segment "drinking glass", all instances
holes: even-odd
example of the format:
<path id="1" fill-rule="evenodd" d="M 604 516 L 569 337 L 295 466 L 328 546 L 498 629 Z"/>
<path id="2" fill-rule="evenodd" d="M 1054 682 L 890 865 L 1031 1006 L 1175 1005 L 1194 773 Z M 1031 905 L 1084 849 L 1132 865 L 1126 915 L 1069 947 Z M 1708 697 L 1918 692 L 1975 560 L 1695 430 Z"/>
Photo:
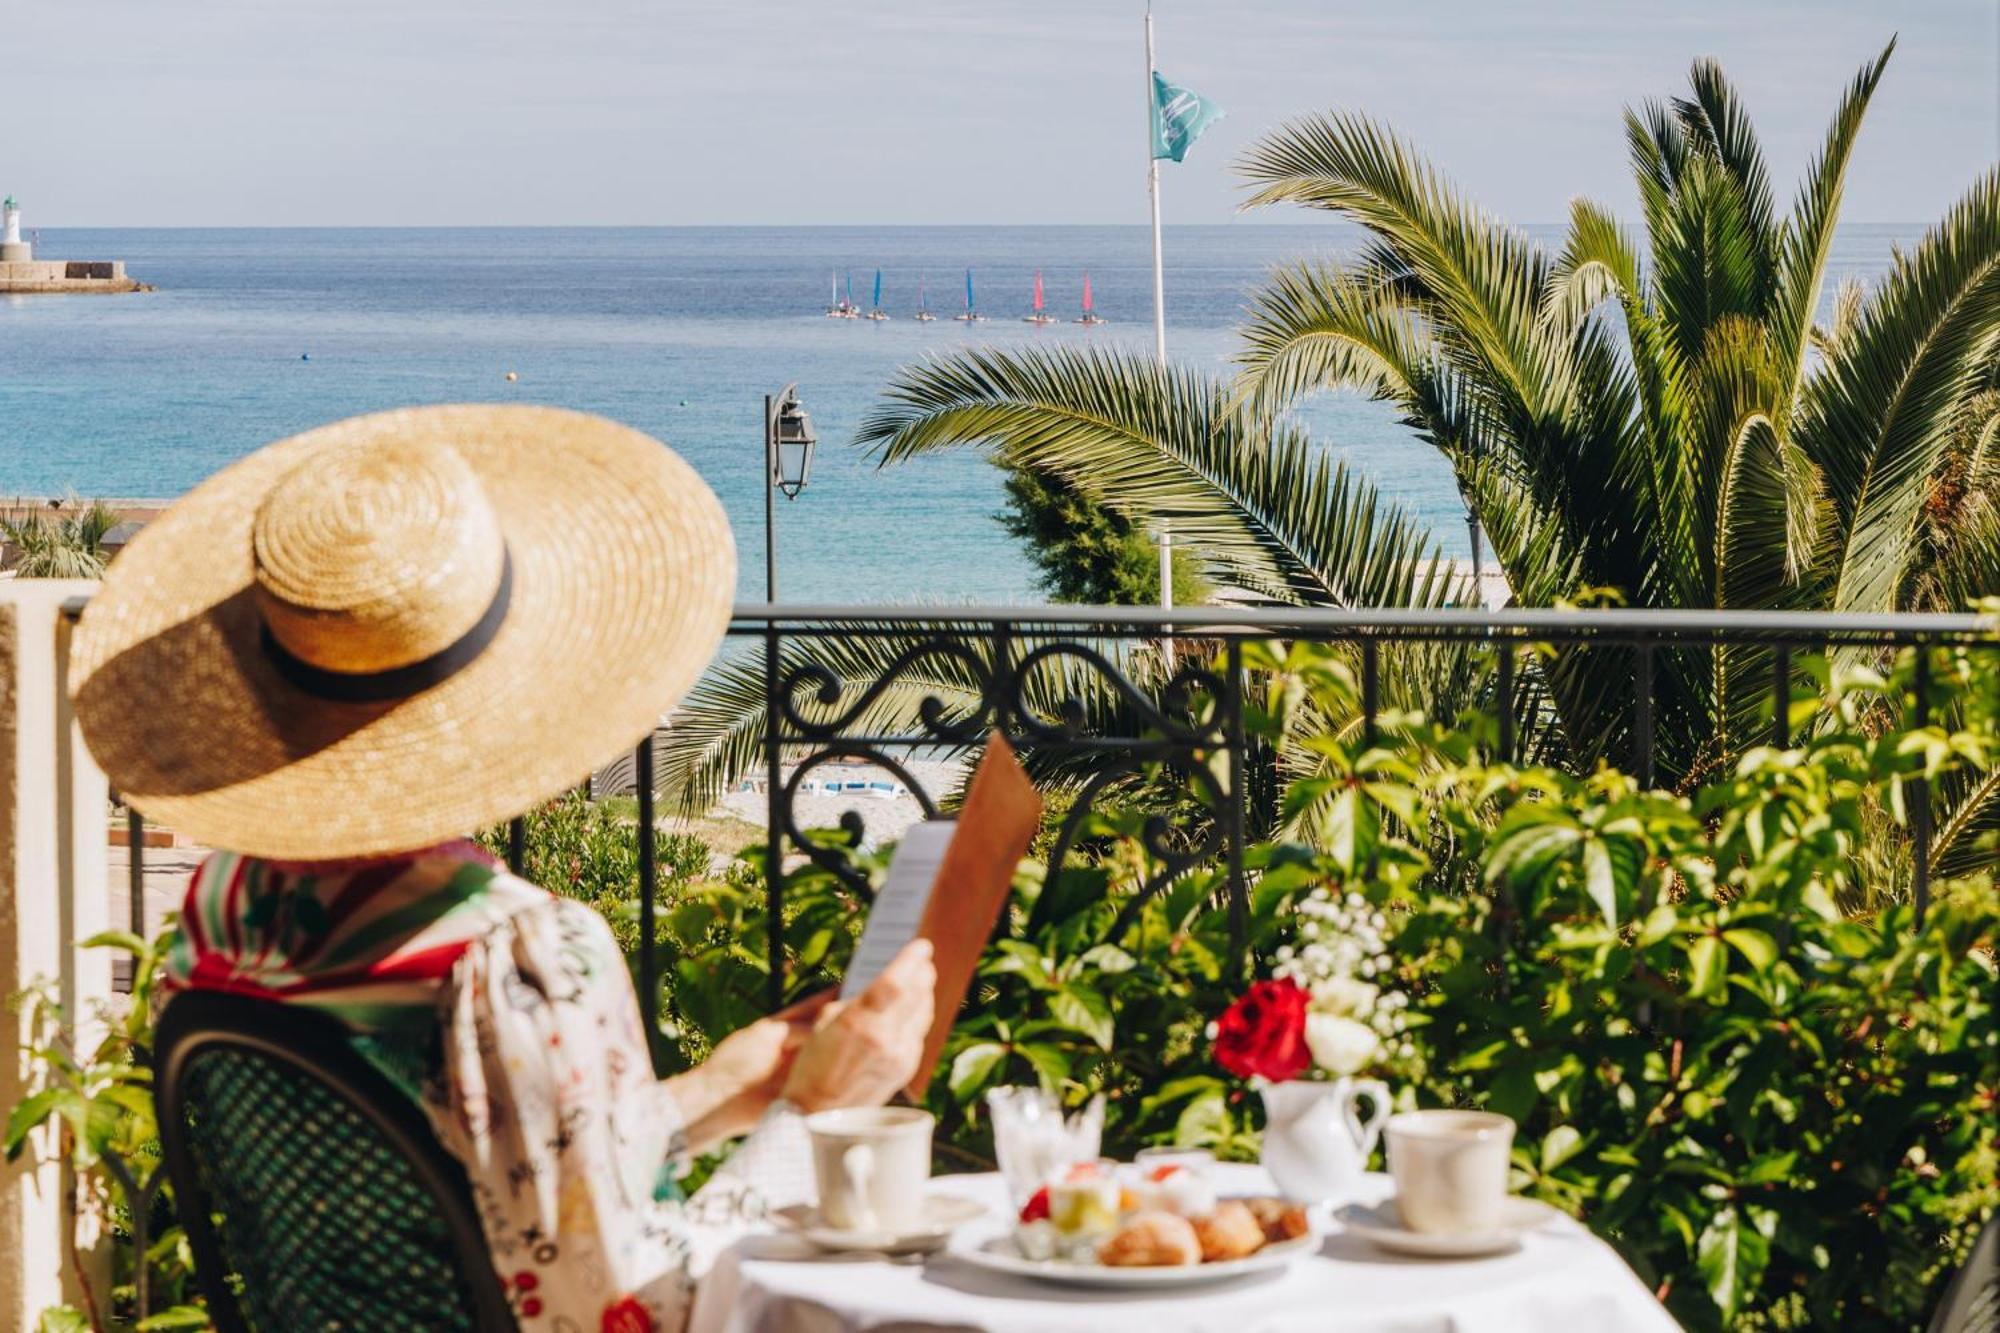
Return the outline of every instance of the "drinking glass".
<path id="1" fill-rule="evenodd" d="M 1047 1179 L 1077 1162 L 1095 1160 L 1099 1154 L 1105 1099 L 1100 1095 L 1073 1117 L 1065 1117 L 1060 1102 L 1042 1087 L 995 1087 L 985 1097 L 992 1119 L 997 1161 L 1015 1207 L 1021 1207 Z"/>

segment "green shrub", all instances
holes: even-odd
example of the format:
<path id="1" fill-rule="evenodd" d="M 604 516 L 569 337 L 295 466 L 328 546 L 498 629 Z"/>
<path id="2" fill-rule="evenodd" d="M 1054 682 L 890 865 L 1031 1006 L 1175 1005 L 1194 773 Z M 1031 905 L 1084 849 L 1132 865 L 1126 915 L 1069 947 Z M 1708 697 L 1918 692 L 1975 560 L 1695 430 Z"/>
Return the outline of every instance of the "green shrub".
<path id="1" fill-rule="evenodd" d="M 1816 735 L 1795 750 L 1753 750 L 1721 779 L 1688 795 L 1645 790 L 1614 769 L 1583 776 L 1484 761 L 1477 723 L 1448 731 L 1412 717 L 1385 719 L 1379 744 L 1321 735 L 1286 795 L 1286 817 L 1306 842 L 1252 849 L 1251 954 L 1264 959 L 1287 935 L 1291 904 L 1316 885 L 1363 892 L 1387 911 L 1423 1074 L 1401 1091 L 1406 1102 L 1490 1106 L 1518 1122 L 1517 1183 L 1580 1217 L 1614 1244 L 1689 1327 L 1915 1329 L 1986 1214 L 2000 1203 L 2000 1019 L 1995 1016 L 2000 910 L 1990 876 L 1943 884 L 1923 925 L 1905 903 L 1851 916 L 1840 905 L 1864 900 L 1880 842 L 1905 835 L 1907 781 L 1990 768 L 1991 723 L 1960 734 L 1882 729 L 1900 684 L 1853 671 L 1828 697 Z M 1063 871 L 1046 930 L 1022 932 L 1039 875 L 1028 876 L 1011 935 L 991 949 L 931 1100 L 960 1144 L 982 1145 L 977 1096 L 992 1083 L 1038 1078 L 1076 1103 L 1105 1092 L 1109 1148 L 1172 1140 L 1246 1157 L 1254 1150 L 1255 1099 L 1215 1067 L 1203 1031 L 1238 992 L 1214 866 L 1175 879 L 1114 939 L 1111 922 L 1155 867 L 1136 814 L 1096 817 L 1097 864 Z M 1284 702 L 1350 715 L 1352 682 L 1333 650 L 1295 647 L 1257 653 L 1270 687 L 1257 727 L 1285 727 Z M 1965 677 L 1956 686 L 1993 698 L 1991 679 Z"/>
<path id="2" fill-rule="evenodd" d="M 194 1276 L 192 1252 L 176 1219 L 154 1115 L 150 1066 L 156 986 L 167 940 L 175 929 L 171 921 L 151 944 L 128 932 L 108 931 L 84 941 L 80 947 L 116 950 L 131 955 L 131 1002 L 122 1012 L 102 1014 L 104 1035 L 92 1049 L 78 1050 L 72 1044 L 73 1025 L 56 1000 L 52 984 L 40 984 L 10 997 L 10 1007 L 22 1012 L 31 1039 L 26 1055 L 26 1095 L 8 1114 L 3 1148 L 10 1163 L 53 1138 L 57 1153 L 77 1171 L 77 1212 L 94 1216 L 115 1240 L 110 1291 L 98 1293 L 75 1255 L 76 1235 L 65 1237 L 82 1295 L 83 1306 L 62 1305 L 40 1311 L 36 1333 L 82 1333 L 115 1325 L 156 1333 L 207 1328 L 210 1322 Z M 144 1277 L 146 1318 L 133 1324 L 142 1303 L 138 1287 Z M 137 1253 L 143 1220 L 144 1256 Z"/>

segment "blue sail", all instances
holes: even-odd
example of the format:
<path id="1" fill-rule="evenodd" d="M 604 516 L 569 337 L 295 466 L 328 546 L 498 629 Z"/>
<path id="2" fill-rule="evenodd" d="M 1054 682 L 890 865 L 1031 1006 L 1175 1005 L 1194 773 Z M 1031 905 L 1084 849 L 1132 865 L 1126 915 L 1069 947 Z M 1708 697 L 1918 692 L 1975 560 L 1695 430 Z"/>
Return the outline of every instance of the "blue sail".
<path id="1" fill-rule="evenodd" d="M 875 273 L 872 307 L 880 309 L 882 301 L 882 271 L 878 268 Z"/>
<path id="2" fill-rule="evenodd" d="M 969 267 L 966 271 L 966 307 L 969 313 L 974 307 L 973 273 Z"/>
<path id="3" fill-rule="evenodd" d="M 846 274 L 846 303 L 851 308 L 854 304 L 852 297 L 852 287 L 851 270 Z"/>

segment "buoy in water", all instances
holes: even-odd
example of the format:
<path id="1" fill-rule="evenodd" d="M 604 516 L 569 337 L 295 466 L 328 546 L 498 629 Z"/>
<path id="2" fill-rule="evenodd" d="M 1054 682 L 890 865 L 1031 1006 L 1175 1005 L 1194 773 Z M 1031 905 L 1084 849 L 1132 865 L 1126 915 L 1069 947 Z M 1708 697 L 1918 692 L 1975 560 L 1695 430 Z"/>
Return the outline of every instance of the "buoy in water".
<path id="1" fill-rule="evenodd" d="M 309 352 L 302 352 L 300 359 L 302 361 L 310 361 L 310 356 Z"/>
<path id="2" fill-rule="evenodd" d="M 511 370 L 506 372 L 504 377 L 506 382 L 513 383 L 518 381 L 518 374 Z"/>
<path id="3" fill-rule="evenodd" d="M 689 400 L 685 398 L 679 401 L 679 407 L 685 408 L 689 406 Z"/>

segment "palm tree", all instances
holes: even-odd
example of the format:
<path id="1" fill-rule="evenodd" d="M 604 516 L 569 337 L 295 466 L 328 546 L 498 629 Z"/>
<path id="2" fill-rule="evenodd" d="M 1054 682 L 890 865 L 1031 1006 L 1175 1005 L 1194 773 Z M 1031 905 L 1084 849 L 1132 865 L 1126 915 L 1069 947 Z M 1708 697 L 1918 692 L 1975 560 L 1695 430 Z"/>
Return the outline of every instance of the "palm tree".
<path id="1" fill-rule="evenodd" d="M 0 542 L 14 550 L 13 571 L 17 577 L 90 579 L 101 576 L 110 558 L 103 540 L 121 520 L 119 513 L 99 501 L 79 509 L 73 499 L 65 507 L 72 512 L 48 513 L 33 509 L 12 517 L 0 517 Z"/>
<path id="2" fill-rule="evenodd" d="M 1642 205 L 1642 237 L 1589 200 L 1574 204 L 1565 242 L 1553 255 L 1476 209 L 1395 134 L 1360 115 L 1325 115 L 1289 124 L 1249 152 L 1254 206 L 1291 202 L 1334 212 L 1365 227 L 1370 243 L 1349 265 L 1296 264 L 1276 274 L 1251 311 L 1238 391 L 1251 410 L 1275 414 L 1309 392 L 1345 386 L 1394 404 L 1419 438 L 1449 461 L 1519 599 L 1541 605 L 1586 588 L 1611 588 L 1635 606 L 1903 611 L 1999 590 L 2000 549 L 1989 518 L 1995 353 L 2000 349 L 2000 170 L 1989 171 L 1870 294 L 1843 293 L 1831 329 L 1814 329 L 1850 153 L 1894 44 L 1855 76 L 1789 210 L 1779 214 L 1750 118 L 1716 64 L 1695 63 L 1689 96 L 1627 113 L 1626 132 Z M 1733 648 L 1660 655 L 1655 749 L 1667 774 L 1681 778 L 1730 753 L 1768 724 L 1769 650 Z M 1601 651 L 1579 650 L 1546 674 L 1575 757 L 1621 742 L 1628 669 Z"/>

